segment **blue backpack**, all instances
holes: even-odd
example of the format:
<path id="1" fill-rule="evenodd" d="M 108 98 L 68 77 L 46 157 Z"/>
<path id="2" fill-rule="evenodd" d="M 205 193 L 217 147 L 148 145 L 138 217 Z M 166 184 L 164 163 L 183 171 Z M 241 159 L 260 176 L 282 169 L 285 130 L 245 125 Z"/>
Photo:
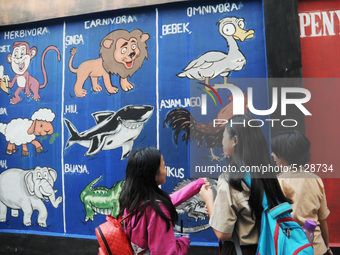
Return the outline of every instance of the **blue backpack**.
<path id="1" fill-rule="evenodd" d="M 283 203 L 269 210 L 268 209 L 268 204 L 266 195 L 264 193 L 262 205 L 264 209 L 261 220 L 261 230 L 256 255 L 314 255 L 313 246 L 309 242 L 301 227 L 291 215 L 292 208 L 289 203 Z M 250 187 L 251 183 L 251 178 L 244 178 L 245 183 Z"/>

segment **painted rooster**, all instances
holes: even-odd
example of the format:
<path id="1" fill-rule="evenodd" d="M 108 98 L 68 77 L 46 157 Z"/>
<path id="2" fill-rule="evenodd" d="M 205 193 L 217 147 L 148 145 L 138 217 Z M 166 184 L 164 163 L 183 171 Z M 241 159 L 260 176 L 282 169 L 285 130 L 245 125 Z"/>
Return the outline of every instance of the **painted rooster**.
<path id="1" fill-rule="evenodd" d="M 221 161 L 221 157 L 214 155 L 214 147 L 222 147 L 222 141 L 225 124 L 214 125 L 213 121 L 206 123 L 200 123 L 196 121 L 189 111 L 183 108 L 176 108 L 168 113 L 164 121 L 163 126 L 164 128 L 168 124 L 174 131 L 174 139 L 177 145 L 178 143 L 178 138 L 182 130 L 184 132 L 182 135 L 182 141 L 188 142 L 188 140 L 194 141 L 197 140 L 198 147 L 201 147 L 204 140 L 207 147 L 210 151 L 211 160 Z M 228 97 L 229 103 L 224 107 L 220 111 L 217 115 L 215 119 L 223 119 L 228 120 L 233 117 L 233 99 L 232 95 Z M 244 91 L 245 101 L 244 99 L 245 107 L 245 113 L 248 113 L 247 104 L 246 94 Z"/>

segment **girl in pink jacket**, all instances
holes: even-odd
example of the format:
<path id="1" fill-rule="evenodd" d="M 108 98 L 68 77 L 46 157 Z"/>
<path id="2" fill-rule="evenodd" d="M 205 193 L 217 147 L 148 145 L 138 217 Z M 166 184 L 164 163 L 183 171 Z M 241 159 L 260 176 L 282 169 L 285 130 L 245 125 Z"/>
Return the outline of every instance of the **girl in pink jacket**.
<path id="1" fill-rule="evenodd" d="M 164 184 L 166 177 L 166 171 L 164 159 L 159 150 L 151 147 L 135 150 L 130 156 L 127 164 L 126 173 L 126 179 L 119 199 L 121 211 L 125 215 L 132 213 L 133 217 L 128 217 L 124 222 L 125 231 L 131 243 L 134 254 L 153 255 L 183 255 L 188 254 L 190 240 L 186 237 L 175 238 L 173 226 L 178 219 L 178 216 L 175 207 L 188 199 L 198 193 L 205 180 L 201 178 L 169 196 L 166 192 L 160 189 L 158 185 Z"/>

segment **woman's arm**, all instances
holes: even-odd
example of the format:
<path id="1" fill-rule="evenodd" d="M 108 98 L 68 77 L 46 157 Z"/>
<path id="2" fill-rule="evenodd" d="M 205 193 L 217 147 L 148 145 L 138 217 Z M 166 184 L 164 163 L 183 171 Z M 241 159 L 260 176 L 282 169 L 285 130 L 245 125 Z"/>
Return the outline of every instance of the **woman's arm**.
<path id="1" fill-rule="evenodd" d="M 203 185 L 200 192 L 201 199 L 205 202 L 207 209 L 209 218 L 213 213 L 214 207 L 214 198 L 212 190 L 208 185 Z M 231 240 L 232 236 L 232 234 L 223 233 L 213 228 L 214 232 L 218 239 L 223 241 L 227 241 Z"/>
<path id="2" fill-rule="evenodd" d="M 317 180 L 319 186 L 322 190 L 321 204 L 318 213 L 318 218 L 320 223 L 320 227 L 321 235 L 328 250 L 327 249 L 327 254 L 333 254 L 331 250 L 329 248 L 329 233 L 327 221 L 327 218 L 330 212 L 327 206 L 326 194 L 325 193 L 324 185 L 321 179 L 319 178 L 315 179 Z"/>
<path id="3" fill-rule="evenodd" d="M 185 186 L 179 190 L 169 195 L 174 206 L 176 207 L 198 193 L 200 190 L 202 185 L 209 182 L 204 178 L 199 178 L 198 180 L 194 181 L 189 184 Z"/>
<path id="4" fill-rule="evenodd" d="M 327 248 L 328 250 L 329 248 L 329 233 L 328 228 L 327 219 L 323 219 L 325 220 L 319 220 L 320 224 L 320 228 L 322 237 Z M 333 253 L 329 253 L 327 254 L 331 254 Z"/>

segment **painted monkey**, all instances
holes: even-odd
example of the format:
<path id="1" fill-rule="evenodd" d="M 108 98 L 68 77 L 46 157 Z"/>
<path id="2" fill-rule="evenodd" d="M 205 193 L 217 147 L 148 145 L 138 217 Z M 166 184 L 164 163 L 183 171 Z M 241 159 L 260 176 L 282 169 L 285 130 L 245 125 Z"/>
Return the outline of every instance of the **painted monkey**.
<path id="1" fill-rule="evenodd" d="M 33 95 L 32 98 L 36 101 L 40 100 L 39 89 L 46 87 L 47 82 L 47 76 L 45 67 L 44 62 L 45 56 L 48 51 L 53 50 L 57 52 L 58 56 L 58 61 L 60 61 L 61 57 L 59 49 L 55 46 L 52 45 L 47 47 L 44 51 L 41 58 L 41 67 L 44 78 L 44 83 L 40 85 L 37 79 L 30 75 L 27 70 L 30 65 L 32 59 L 36 56 L 37 52 L 37 48 L 34 46 L 31 48 L 27 42 L 15 42 L 13 45 L 13 52 L 7 55 L 7 60 L 11 65 L 12 71 L 16 74 L 11 82 L 9 82 L 9 88 L 12 88 L 17 81 L 18 87 L 14 94 L 14 97 L 10 101 L 11 104 L 17 104 L 21 99 L 19 93 L 23 90 L 25 90 L 25 93 L 29 98 L 32 90 Z"/>

